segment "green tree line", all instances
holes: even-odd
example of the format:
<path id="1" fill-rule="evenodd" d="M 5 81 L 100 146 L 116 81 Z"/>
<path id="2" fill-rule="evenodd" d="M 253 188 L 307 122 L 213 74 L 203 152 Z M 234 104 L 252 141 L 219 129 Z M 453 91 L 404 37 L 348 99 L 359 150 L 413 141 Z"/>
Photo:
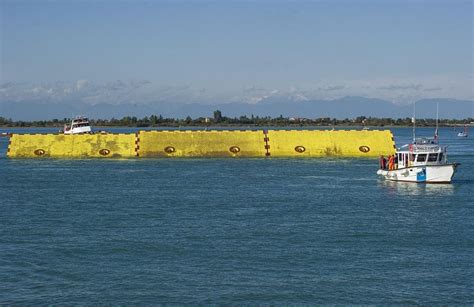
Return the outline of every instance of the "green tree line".
<path id="1" fill-rule="evenodd" d="M 280 116 L 276 117 L 267 116 L 263 117 L 251 115 L 252 116 L 228 117 L 223 115 L 221 111 L 215 110 L 212 117 L 204 117 L 192 118 L 188 115 L 185 119 L 179 118 L 165 118 L 160 115 L 153 115 L 140 118 L 133 116 L 126 116 L 119 119 L 114 118 L 108 119 L 90 119 L 91 126 L 114 127 L 169 127 L 192 126 L 288 126 L 374 126 L 378 127 L 385 126 L 411 126 L 412 122 L 411 118 L 383 118 L 359 116 L 354 118 L 337 119 L 328 117 L 312 118 L 293 118 Z M 33 121 L 17 121 L 9 119 L 0 116 L 0 126 L 5 127 L 56 127 L 61 128 L 66 124 L 70 124 L 71 118 Z M 468 118 L 464 119 L 443 119 L 439 120 L 439 126 L 445 126 L 463 125 L 474 122 L 474 118 Z M 436 125 L 436 119 L 417 119 L 415 124 L 419 127 Z"/>

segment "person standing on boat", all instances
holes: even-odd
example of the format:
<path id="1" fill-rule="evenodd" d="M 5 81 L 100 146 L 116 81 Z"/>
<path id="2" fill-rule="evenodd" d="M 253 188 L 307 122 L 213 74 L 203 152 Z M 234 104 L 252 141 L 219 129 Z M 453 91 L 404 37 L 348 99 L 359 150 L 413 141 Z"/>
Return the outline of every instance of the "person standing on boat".
<path id="1" fill-rule="evenodd" d="M 397 154 L 395 154 L 393 159 L 394 161 L 394 169 L 398 169 L 398 158 Z"/>
<path id="2" fill-rule="evenodd" d="M 393 170 L 394 168 L 394 156 L 392 155 L 389 156 L 388 165 L 388 170 Z"/>
<path id="3" fill-rule="evenodd" d="M 386 168 L 387 161 L 383 155 L 381 155 L 380 158 L 379 163 L 380 169 L 385 170 Z"/>

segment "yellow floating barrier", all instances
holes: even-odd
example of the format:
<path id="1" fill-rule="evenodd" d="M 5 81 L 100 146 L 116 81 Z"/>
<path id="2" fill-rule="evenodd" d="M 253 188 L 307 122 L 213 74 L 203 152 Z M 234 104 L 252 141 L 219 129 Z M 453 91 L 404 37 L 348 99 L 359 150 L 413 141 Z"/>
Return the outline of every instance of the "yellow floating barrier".
<path id="1" fill-rule="evenodd" d="M 138 152 L 140 157 L 260 157 L 265 156 L 265 149 L 263 145 L 264 135 L 262 131 L 230 131 L 226 130 L 220 131 L 216 130 L 206 131 L 191 131 L 140 131 L 139 136 L 139 147 Z"/>
<path id="2" fill-rule="evenodd" d="M 291 130 L 287 131 L 283 130 L 272 130 L 268 132 L 270 148 L 270 155 L 273 157 L 321 157 L 325 156 L 356 157 L 372 157 L 382 155 L 393 154 L 395 149 L 392 133 L 388 130 L 381 131 L 375 130 L 334 130 L 330 131 L 326 130 Z"/>
<path id="3" fill-rule="evenodd" d="M 380 131 L 376 130 L 337 130 L 333 131 L 325 130 L 230 130 L 188 131 L 140 131 L 136 133 L 122 134 L 86 134 L 74 135 L 52 134 L 11 134 L 7 156 L 12 158 L 116 158 L 151 157 L 294 157 L 372 157 L 383 155 L 394 154 L 395 146 L 392 134 L 389 130 Z"/>
<path id="4" fill-rule="evenodd" d="M 45 157 L 56 158 L 129 158 L 136 156 L 136 134 L 79 134 L 75 135 L 53 134 L 11 134 L 10 141 L 7 153 L 7 156 L 13 158 L 41 158 Z"/>

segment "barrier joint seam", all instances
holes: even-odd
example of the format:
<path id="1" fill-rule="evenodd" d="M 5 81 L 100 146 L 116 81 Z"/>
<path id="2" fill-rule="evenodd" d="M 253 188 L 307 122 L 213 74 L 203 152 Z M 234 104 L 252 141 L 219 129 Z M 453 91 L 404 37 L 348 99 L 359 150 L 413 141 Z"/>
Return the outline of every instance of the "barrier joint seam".
<path id="1" fill-rule="evenodd" d="M 139 144 L 140 142 L 139 133 L 137 133 L 139 132 L 135 133 L 135 156 L 138 157 L 139 157 L 139 146 L 140 148 Z"/>
<path id="2" fill-rule="evenodd" d="M 270 151 L 270 147 L 268 134 L 268 130 L 263 130 L 264 136 L 264 140 L 265 144 L 264 149 L 265 147 L 265 156 L 269 156 L 271 155 Z"/>

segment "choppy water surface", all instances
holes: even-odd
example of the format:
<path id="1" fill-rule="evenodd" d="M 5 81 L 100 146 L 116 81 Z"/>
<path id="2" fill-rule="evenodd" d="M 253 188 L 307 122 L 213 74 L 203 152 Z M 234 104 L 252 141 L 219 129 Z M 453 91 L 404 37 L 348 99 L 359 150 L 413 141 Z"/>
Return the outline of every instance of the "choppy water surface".
<path id="1" fill-rule="evenodd" d="M 370 303 L 474 303 L 474 256 L 474 137 L 460 140 L 452 129 L 441 129 L 441 142 L 450 145 L 450 160 L 462 163 L 452 185 L 429 185 L 385 182 L 376 178 L 377 161 L 368 159 L 230 159 L 86 160 L 11 160 L 5 158 L 7 138 L 0 138 L 0 303 L 211 303 Z M 410 129 L 393 129 L 398 143 L 409 141 Z M 433 129 L 419 129 L 418 134 L 430 135 Z"/>

